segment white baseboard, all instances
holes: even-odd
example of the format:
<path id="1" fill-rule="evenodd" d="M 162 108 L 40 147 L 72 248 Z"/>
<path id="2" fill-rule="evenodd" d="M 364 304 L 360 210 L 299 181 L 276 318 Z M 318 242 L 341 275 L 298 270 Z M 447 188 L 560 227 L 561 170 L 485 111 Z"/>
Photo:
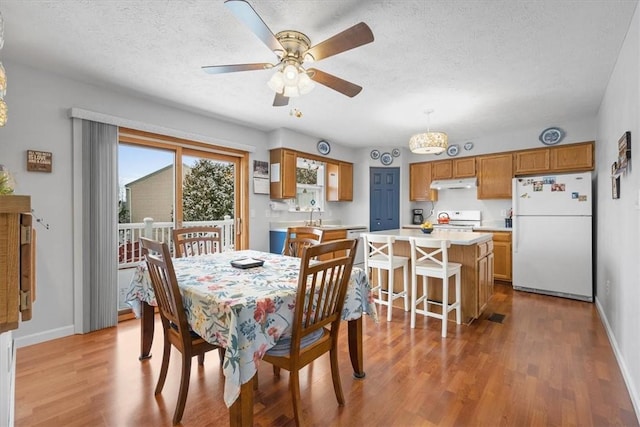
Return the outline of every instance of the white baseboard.
<path id="1" fill-rule="evenodd" d="M 631 399 L 639 424 L 640 422 L 640 396 L 630 376 L 623 356 L 620 351 L 614 334 L 609 324 L 599 300 L 596 295 L 595 301 L 597 309 L 613 350 Z"/>
<path id="2" fill-rule="evenodd" d="M 73 324 L 65 327 L 54 329 L 22 337 L 14 337 L 14 341 L 17 348 L 23 347 L 40 343 L 72 335 L 75 333 Z"/>

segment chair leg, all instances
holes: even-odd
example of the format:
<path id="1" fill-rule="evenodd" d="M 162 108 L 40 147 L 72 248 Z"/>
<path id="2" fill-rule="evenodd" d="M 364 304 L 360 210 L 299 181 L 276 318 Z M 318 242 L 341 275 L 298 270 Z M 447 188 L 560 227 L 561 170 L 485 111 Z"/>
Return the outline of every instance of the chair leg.
<path id="1" fill-rule="evenodd" d="M 442 296 L 443 294 L 442 307 L 442 331 L 441 336 L 445 339 L 447 335 L 448 311 L 449 304 L 448 299 L 449 279 L 446 277 L 442 279 L 443 289 Z"/>
<path id="2" fill-rule="evenodd" d="M 273 365 L 273 373 L 275 377 L 280 377 L 280 367 Z"/>
<path id="3" fill-rule="evenodd" d="M 415 327 L 416 320 L 417 298 L 417 275 L 412 271 L 411 290 L 411 315 L 410 326 L 413 330 Z"/>
<path id="4" fill-rule="evenodd" d="M 154 392 L 157 396 L 161 392 L 165 383 L 166 378 L 167 374 L 171 351 L 171 344 L 165 336 L 164 343 L 163 354 L 162 359 L 161 368 L 157 384 Z"/>
<path id="5" fill-rule="evenodd" d="M 403 285 L 404 293 L 404 308 L 405 312 L 409 311 L 409 303 L 410 305 L 409 296 L 409 271 L 408 264 L 403 265 L 403 281 L 404 287 Z"/>
<path id="6" fill-rule="evenodd" d="M 457 307 L 456 308 L 456 322 L 457 324 L 461 324 L 461 281 L 460 273 L 459 273 L 455 275 L 456 298 Z"/>
<path id="7" fill-rule="evenodd" d="M 181 379 L 177 403 L 173 419 L 173 424 L 175 425 L 179 423 L 183 415 L 184 410 L 186 405 L 186 401 L 188 393 L 190 376 L 191 366 L 191 356 L 183 354 L 183 358 Z"/>
<path id="8" fill-rule="evenodd" d="M 201 366 L 205 365 L 204 364 L 205 354 L 204 352 L 200 354 L 198 354 L 198 364 Z"/>
<path id="9" fill-rule="evenodd" d="M 395 270 L 389 270 L 388 273 L 388 278 L 387 282 L 388 286 L 388 302 L 387 321 L 391 321 L 392 319 L 392 311 L 394 295 L 394 276 Z"/>
<path id="10" fill-rule="evenodd" d="M 340 377 L 338 359 L 338 352 L 334 345 L 330 352 L 331 371 L 334 389 L 338 403 L 341 407 L 345 402 L 343 393 L 341 385 L 341 381 Z"/>
<path id="11" fill-rule="evenodd" d="M 225 348 L 219 346 L 218 351 L 220 362 L 220 366 L 223 367 L 224 360 L 225 354 Z"/>
<path id="12" fill-rule="evenodd" d="M 296 426 L 302 425 L 301 402 L 300 401 L 299 373 L 298 370 L 293 369 L 290 373 L 289 385 L 291 393 L 293 406 L 294 417 Z"/>

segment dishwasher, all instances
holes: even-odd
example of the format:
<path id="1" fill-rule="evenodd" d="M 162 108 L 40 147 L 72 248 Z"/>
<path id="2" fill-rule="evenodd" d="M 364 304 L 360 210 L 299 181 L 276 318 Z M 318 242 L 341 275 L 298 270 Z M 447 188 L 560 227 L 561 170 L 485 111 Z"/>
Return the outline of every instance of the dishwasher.
<path id="1" fill-rule="evenodd" d="M 362 237 L 361 239 L 361 234 L 368 232 L 368 230 L 366 227 L 360 228 L 348 229 L 346 235 L 347 239 L 358 239 L 359 241 L 357 247 L 356 254 L 354 260 L 354 267 L 364 268 L 364 243 Z"/>

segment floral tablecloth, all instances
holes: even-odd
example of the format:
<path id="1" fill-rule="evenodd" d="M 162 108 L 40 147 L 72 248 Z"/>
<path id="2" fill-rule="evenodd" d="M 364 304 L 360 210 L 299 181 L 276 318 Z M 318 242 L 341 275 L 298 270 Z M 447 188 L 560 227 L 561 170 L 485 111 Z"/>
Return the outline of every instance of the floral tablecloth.
<path id="1" fill-rule="evenodd" d="M 247 250 L 192 257 L 172 259 L 189 322 L 193 330 L 209 342 L 226 348 L 223 370 L 226 377 L 224 395 L 225 404 L 230 407 L 239 395 L 241 385 L 251 379 L 256 372 L 258 363 L 266 351 L 273 346 L 280 337 L 290 335 L 300 264 L 300 259 L 276 254 Z M 377 313 L 366 274 L 362 269 L 353 267 L 342 316 L 343 320 L 354 320 L 366 313 L 377 323 Z M 139 317 L 141 300 L 156 306 L 155 297 L 144 262 L 137 267 L 125 299 Z M 231 261 L 247 257 L 264 260 L 264 265 L 258 268 L 240 269 L 230 266 Z"/>

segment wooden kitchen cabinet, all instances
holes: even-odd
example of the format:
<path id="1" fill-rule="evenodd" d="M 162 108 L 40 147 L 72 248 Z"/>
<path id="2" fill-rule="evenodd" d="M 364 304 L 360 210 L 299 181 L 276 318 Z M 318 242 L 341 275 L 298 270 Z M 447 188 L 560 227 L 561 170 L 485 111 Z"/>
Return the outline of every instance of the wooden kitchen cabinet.
<path id="1" fill-rule="evenodd" d="M 476 157 L 466 157 L 465 158 L 453 159 L 452 166 L 453 164 L 453 178 L 471 178 L 476 176 Z"/>
<path id="2" fill-rule="evenodd" d="M 495 155 L 481 156 L 477 158 L 478 187 L 477 194 L 477 199 L 511 199 L 512 192 L 513 162 L 511 153 L 504 153 Z"/>
<path id="3" fill-rule="evenodd" d="M 432 180 L 449 179 L 453 178 L 453 167 L 452 160 L 443 160 L 431 162 L 432 168 L 432 177 L 431 175 Z"/>
<path id="4" fill-rule="evenodd" d="M 410 184 L 410 201 L 437 201 L 438 193 L 437 191 L 430 188 L 432 180 L 432 162 L 423 162 L 419 163 L 414 163 L 410 164 L 409 178 Z"/>
<path id="5" fill-rule="evenodd" d="M 493 234 L 494 250 L 493 248 L 494 256 L 494 279 L 511 282 L 512 280 L 512 232 L 492 232 Z"/>
<path id="6" fill-rule="evenodd" d="M 572 172 L 580 172 L 593 170 L 595 166 L 594 161 L 594 143 L 592 141 L 582 143 L 572 144 L 554 147 L 534 149 L 518 151 L 514 153 L 514 163 L 515 175 L 529 175 L 545 173 Z"/>
<path id="7" fill-rule="evenodd" d="M 579 172 L 593 170 L 595 166 L 594 161 L 594 142 L 587 142 L 585 143 L 573 144 L 569 145 L 553 147 L 550 154 L 551 166 L 552 172 Z"/>
<path id="8" fill-rule="evenodd" d="M 327 189 L 327 193 L 326 197 L 327 201 L 353 201 L 353 164 L 345 162 L 340 162 L 338 163 L 326 163 Z"/>
<path id="9" fill-rule="evenodd" d="M 270 199 L 284 199 L 295 198 L 297 186 L 296 170 L 297 152 L 281 148 L 270 150 L 271 175 L 270 190 Z"/>
<path id="10" fill-rule="evenodd" d="M 478 317 L 485 309 L 493 293 L 494 275 L 494 264 L 493 241 L 477 244 L 477 278 L 476 280 L 478 285 L 477 290 L 478 293 L 477 298 L 476 313 Z"/>
<path id="11" fill-rule="evenodd" d="M 434 180 L 445 179 L 451 179 L 475 177 L 476 175 L 476 161 L 475 157 L 464 157 L 466 158 L 454 159 L 450 159 L 432 162 L 432 174 L 431 178 Z"/>

